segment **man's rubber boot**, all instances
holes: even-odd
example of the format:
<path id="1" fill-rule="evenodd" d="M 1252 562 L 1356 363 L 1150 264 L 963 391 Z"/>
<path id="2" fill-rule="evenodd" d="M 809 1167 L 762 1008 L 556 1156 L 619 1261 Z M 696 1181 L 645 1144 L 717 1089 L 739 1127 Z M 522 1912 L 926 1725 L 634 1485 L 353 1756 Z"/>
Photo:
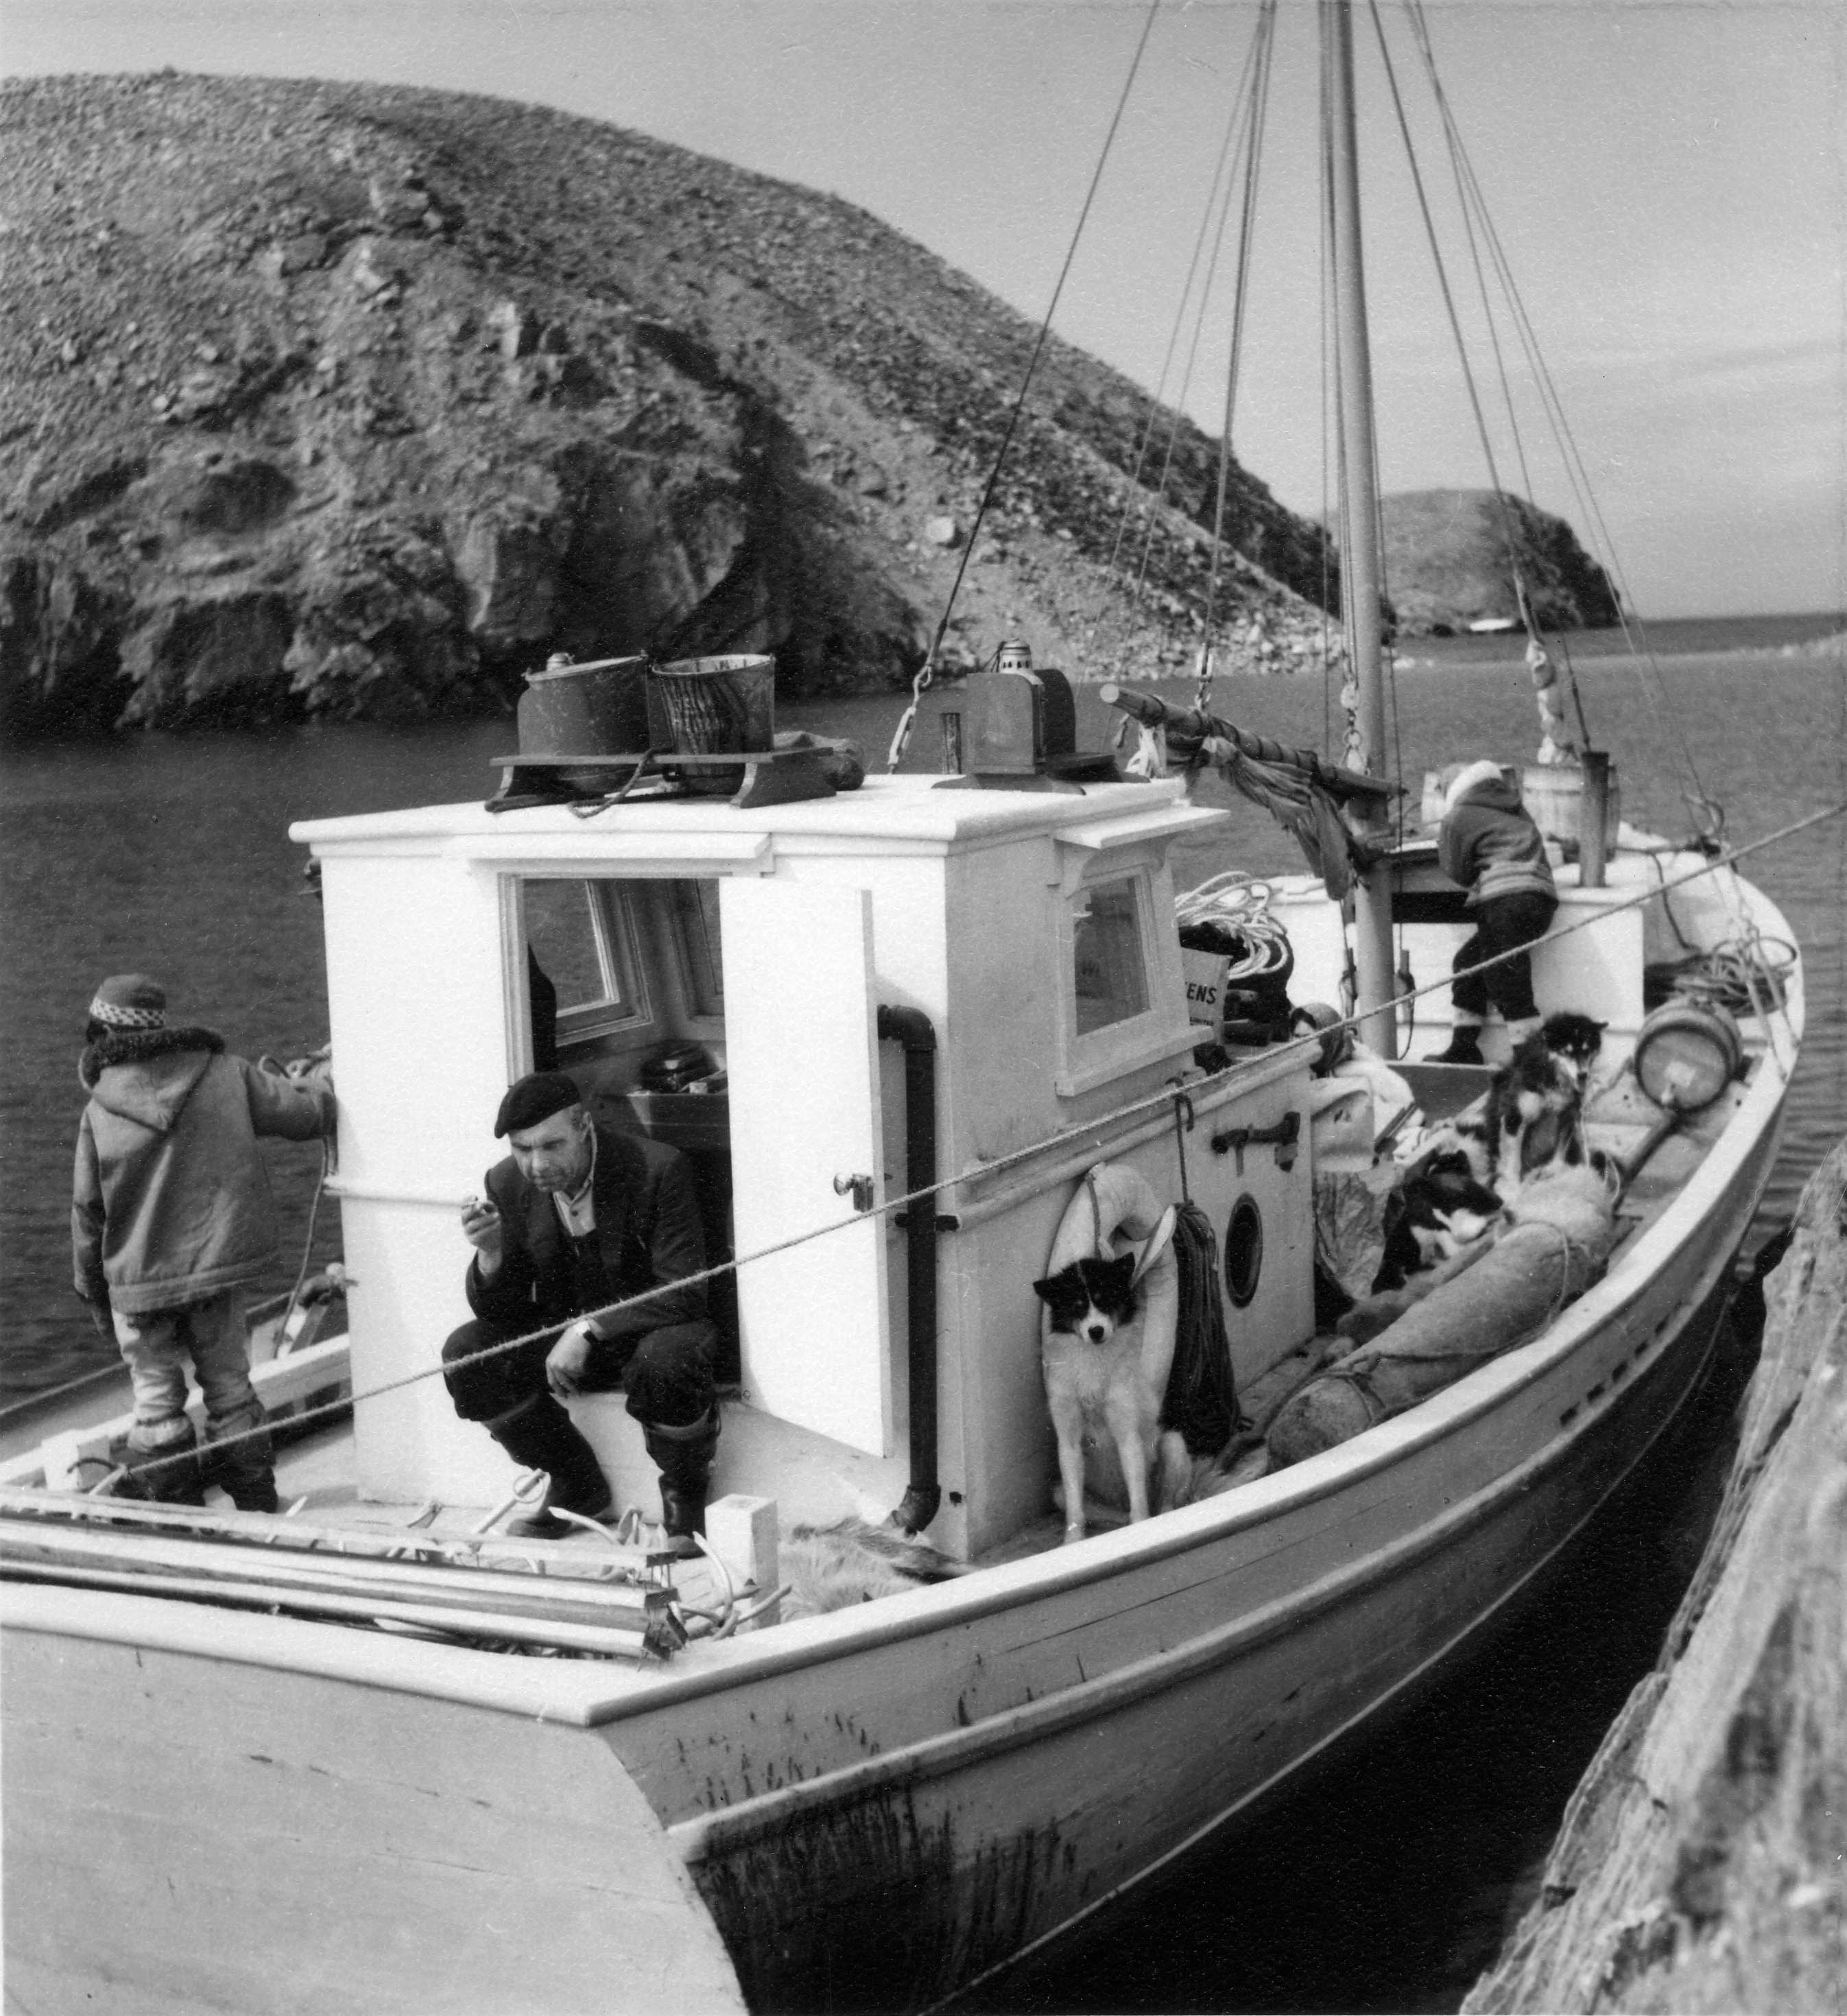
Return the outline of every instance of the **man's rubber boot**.
<path id="1" fill-rule="evenodd" d="M 190 1421 L 183 1416 L 174 1420 L 133 1424 L 128 1433 L 126 1456 L 131 1478 L 127 1481 L 129 1492 L 143 1493 L 148 1499 L 156 1503 L 203 1507 L 205 1503 L 203 1480 L 198 1459 L 196 1433 Z"/>
<path id="2" fill-rule="evenodd" d="M 228 1492 L 238 1510 L 275 1514 L 279 1510 L 272 1442 L 268 1432 L 250 1434 L 264 1424 L 260 1410 L 254 1416 L 239 1415 L 210 1424 L 208 1432 L 214 1437 L 235 1438 L 226 1446 L 208 1442 L 206 1456 L 211 1480 Z"/>
<path id="3" fill-rule="evenodd" d="M 1485 1062 L 1479 1046 L 1479 1024 L 1458 1023 L 1454 1028 L 1449 1044 L 1444 1050 L 1428 1055 L 1422 1061 L 1435 1064 L 1481 1065 Z"/>
<path id="4" fill-rule="evenodd" d="M 720 1432 L 721 1418 L 716 1405 L 697 1421 L 679 1427 L 643 1424 L 645 1448 L 661 1471 L 663 1521 L 671 1552 L 686 1557 L 699 1552 L 696 1536 L 703 1535 L 711 1467 Z"/>
<path id="5" fill-rule="evenodd" d="M 485 1424 L 495 1440 L 524 1468 L 545 1471 L 549 1479 L 543 1506 L 537 1512 L 514 1517 L 502 1530 L 508 1537 L 548 1540 L 571 1538 L 582 1528 L 553 1516 L 553 1507 L 593 1520 L 605 1520 L 614 1510 L 613 1494 L 591 1446 L 560 1403 L 548 1392 L 535 1395 L 517 1408 Z"/>

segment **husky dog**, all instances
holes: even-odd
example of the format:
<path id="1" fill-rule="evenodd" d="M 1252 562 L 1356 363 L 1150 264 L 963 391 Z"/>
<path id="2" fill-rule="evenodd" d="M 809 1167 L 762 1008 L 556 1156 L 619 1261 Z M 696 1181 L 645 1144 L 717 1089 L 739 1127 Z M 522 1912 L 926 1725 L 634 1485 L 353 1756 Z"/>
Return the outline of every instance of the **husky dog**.
<path id="1" fill-rule="evenodd" d="M 1048 1403 L 1057 1437 L 1068 1542 L 1082 1538 L 1086 1529 L 1084 1485 L 1086 1447 L 1106 1475 L 1111 1456 L 1119 1463 L 1131 1521 L 1150 1516 L 1150 1474 L 1170 1439 L 1159 1433 L 1162 1393 L 1143 1362 L 1143 1301 L 1136 1284 L 1137 1256 L 1132 1251 L 1114 1258 L 1080 1258 L 1033 1286 L 1050 1313 L 1042 1354 Z"/>
<path id="2" fill-rule="evenodd" d="M 1507 1064 L 1496 1071 L 1481 1114 L 1460 1117 L 1449 1125 L 1449 1136 L 1466 1157 L 1476 1181 L 1496 1190 L 1504 1208 L 1514 1204 L 1523 1183 L 1541 1168 L 1583 1164 L 1588 1157 L 1582 1128 L 1582 1076 L 1589 1064 L 1578 1062 L 1573 1050 L 1554 1050 L 1543 1029 L 1521 1044 Z M 1553 1017 L 1554 1022 L 1572 1025 L 1565 1033 L 1581 1055 L 1590 1031 L 1600 1041 L 1600 1028 L 1589 1018 L 1575 1016 Z"/>
<path id="3" fill-rule="evenodd" d="M 1575 1011 L 1561 1011 L 1547 1017 L 1539 1032 L 1547 1049 L 1575 1072 L 1581 1093 L 1588 1089 L 1594 1063 L 1600 1050 L 1603 1035 L 1608 1024 Z"/>
<path id="4" fill-rule="evenodd" d="M 1486 1233 L 1500 1216 L 1500 1198 L 1475 1177 L 1467 1154 L 1460 1147 L 1431 1151 L 1408 1170 L 1402 1187 L 1387 1208 L 1385 1249 L 1370 1288 L 1374 1294 L 1403 1287 L 1409 1276 L 1451 1258 Z"/>

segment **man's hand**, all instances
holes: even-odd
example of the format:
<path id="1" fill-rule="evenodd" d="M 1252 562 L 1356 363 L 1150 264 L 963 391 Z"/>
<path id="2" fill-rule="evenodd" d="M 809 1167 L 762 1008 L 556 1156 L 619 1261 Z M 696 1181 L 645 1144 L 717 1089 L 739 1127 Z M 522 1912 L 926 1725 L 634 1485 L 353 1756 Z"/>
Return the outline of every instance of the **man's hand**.
<path id="1" fill-rule="evenodd" d="M 499 1270 L 503 1255 L 502 1221 L 497 1207 L 490 1201 L 472 1196 L 464 1202 L 461 1214 L 462 1229 L 477 1253 L 479 1272 L 483 1280 L 491 1279 Z"/>
<path id="2" fill-rule="evenodd" d="M 581 1382 L 589 1363 L 594 1334 L 589 1323 L 579 1321 L 567 1327 L 549 1352 L 546 1362 L 547 1383 L 554 1396 L 563 1399 L 582 1391 Z"/>

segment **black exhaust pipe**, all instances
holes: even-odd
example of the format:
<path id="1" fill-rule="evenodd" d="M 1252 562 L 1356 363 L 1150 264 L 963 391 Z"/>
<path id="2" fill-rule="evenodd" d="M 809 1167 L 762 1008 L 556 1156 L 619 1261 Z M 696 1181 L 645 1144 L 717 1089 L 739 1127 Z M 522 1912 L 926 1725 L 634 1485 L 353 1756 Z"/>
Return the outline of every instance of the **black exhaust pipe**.
<path id="1" fill-rule="evenodd" d="M 876 1011 L 878 1039 L 898 1042 L 904 1049 L 905 1078 L 906 1190 L 914 1196 L 903 1218 L 907 1235 L 907 1309 L 910 1481 L 891 1523 L 913 1535 L 927 1527 L 940 1509 L 942 1493 L 938 1476 L 938 1215 L 934 1185 L 936 1182 L 935 1032 L 928 1017 L 916 1009 L 882 1005 Z"/>

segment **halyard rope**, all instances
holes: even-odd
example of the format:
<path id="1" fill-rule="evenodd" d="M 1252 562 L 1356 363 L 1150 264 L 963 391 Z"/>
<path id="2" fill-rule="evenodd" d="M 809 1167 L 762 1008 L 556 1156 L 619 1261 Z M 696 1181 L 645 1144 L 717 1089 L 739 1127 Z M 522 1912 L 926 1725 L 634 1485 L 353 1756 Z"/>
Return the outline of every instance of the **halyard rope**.
<path id="1" fill-rule="evenodd" d="M 901 719 L 887 754 L 887 772 L 897 771 L 924 692 L 932 682 L 934 665 L 1024 408 L 1035 373 L 1050 335 L 1052 323 L 1071 268 L 1161 2 L 1151 0 L 1129 70 L 1109 126 L 1056 284 L 962 553 L 944 609 L 913 685 L 912 703 Z"/>
<path id="2" fill-rule="evenodd" d="M 936 1197 L 945 1190 L 992 1177 L 1022 1163 L 1087 1143 L 1104 1152 L 1104 1131 L 1136 1117 L 1150 1117 L 1174 1104 L 1175 1089 L 1167 1085 L 1071 1129 L 878 1203 L 862 1212 L 796 1233 L 744 1255 L 573 1316 L 567 1321 L 589 1320 L 646 1305 L 664 1296 L 737 1272 L 758 1261 Z M 207 1441 L 206 1451 L 218 1452 L 270 1433 L 274 1424 L 294 1430 L 311 1420 L 344 1414 L 362 1401 L 369 1401 L 529 1345 L 563 1327 L 550 1322 L 531 1331 L 455 1359 L 433 1364 L 256 1428 Z M 1662 878 L 1636 895 L 1546 934 L 1550 941 L 1590 928 L 1607 917 L 1665 898 L 1665 892 L 1732 866 L 1738 861 L 1847 812 L 1845 800 L 1706 860 L 1680 874 Z M 1302 1036 L 1266 1046 L 1258 1058 L 1239 1060 L 1186 1089 L 1193 1097 L 1233 1078 L 1237 1074 L 1295 1050 L 1318 1050 L 1333 1028 L 1357 1028 L 1364 1017 L 1357 1012 Z M 134 1465 L 127 1474 L 141 1478 L 175 1463 L 197 1460 L 200 1450 L 189 1449 Z M 1382 1003 L 1388 1010 L 1453 985 L 1453 973 Z M 1524 945 L 1478 963 L 1467 970 L 1478 974 L 1531 952 Z"/>

